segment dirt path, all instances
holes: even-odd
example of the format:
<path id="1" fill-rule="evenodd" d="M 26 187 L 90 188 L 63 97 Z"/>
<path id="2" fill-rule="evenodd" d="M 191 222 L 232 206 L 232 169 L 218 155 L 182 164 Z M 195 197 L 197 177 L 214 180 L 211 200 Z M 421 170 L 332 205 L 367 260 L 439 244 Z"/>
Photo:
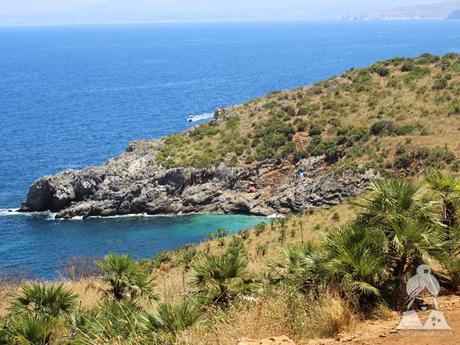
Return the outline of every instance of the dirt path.
<path id="1" fill-rule="evenodd" d="M 434 334 L 430 335 L 425 333 L 419 334 L 403 334 L 395 331 L 395 327 L 399 324 L 400 316 L 396 314 L 389 320 L 384 320 L 368 321 L 358 325 L 354 331 L 347 334 L 341 335 L 335 339 L 319 340 L 313 340 L 307 343 L 309 345 L 332 345 L 337 344 L 370 345 L 460 345 L 460 296 L 453 296 L 451 297 L 444 297 L 440 299 L 440 310 L 444 312 L 448 323 L 452 328 L 453 332 L 438 331 Z M 421 316 L 422 322 L 424 321 L 423 316 Z"/>

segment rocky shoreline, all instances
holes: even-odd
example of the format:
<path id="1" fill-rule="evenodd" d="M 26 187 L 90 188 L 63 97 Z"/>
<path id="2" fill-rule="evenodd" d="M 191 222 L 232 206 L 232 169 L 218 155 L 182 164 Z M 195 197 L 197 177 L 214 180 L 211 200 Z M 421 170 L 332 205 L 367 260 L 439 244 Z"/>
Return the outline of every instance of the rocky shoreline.
<path id="1" fill-rule="evenodd" d="M 189 167 L 168 169 L 158 165 L 154 159 L 163 140 L 146 140 L 130 143 L 126 152 L 102 165 L 81 170 L 66 170 L 53 176 L 45 176 L 34 181 L 28 192 L 26 200 L 20 208 L 21 212 L 49 211 L 56 212 L 56 218 L 64 218 L 137 214 L 149 214 L 226 213 L 243 213 L 257 215 L 268 215 L 276 213 L 300 212 L 309 208 L 326 207 L 340 203 L 344 198 L 355 196 L 363 190 L 374 176 L 373 172 L 336 174 L 326 167 L 322 157 L 313 157 L 302 160 L 295 165 L 288 162 L 281 163 L 269 162 L 255 166 L 237 167 L 229 167 L 222 164 L 211 168 L 195 168 Z"/>

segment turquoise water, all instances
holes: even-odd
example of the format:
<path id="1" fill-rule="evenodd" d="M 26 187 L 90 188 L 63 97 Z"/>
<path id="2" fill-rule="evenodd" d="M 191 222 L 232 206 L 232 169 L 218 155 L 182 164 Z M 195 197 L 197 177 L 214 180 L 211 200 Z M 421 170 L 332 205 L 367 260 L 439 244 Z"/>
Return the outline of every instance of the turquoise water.
<path id="1" fill-rule="evenodd" d="M 426 52 L 437 54 L 460 51 L 460 21 L 339 22 L 304 22 L 201 24 L 185 24 L 0 28 L 0 209 L 17 208 L 23 199 L 31 182 L 42 175 L 52 174 L 67 168 L 79 168 L 100 163 L 122 152 L 130 140 L 158 137 L 196 125 L 186 122 L 188 115 L 212 112 L 215 108 L 244 102 L 277 89 L 288 89 L 307 84 L 339 74 L 352 67 L 364 66 L 378 60 L 398 56 L 415 56 Z M 208 231 L 224 226 L 234 229 L 243 228 L 259 220 L 245 217 L 201 217 L 91 220 L 83 221 L 55 221 L 35 216 L 12 216 L 0 210 L 0 267 L 11 269 L 25 267 L 36 277 L 53 277 L 59 263 L 73 256 L 99 256 L 113 250 L 132 253 L 138 257 L 150 256 L 161 250 L 205 239 Z"/>
<path id="2" fill-rule="evenodd" d="M 26 269 L 34 277 L 53 279 L 57 276 L 60 266 L 71 257 L 100 257 L 111 251 L 119 253 L 130 253 L 137 258 L 148 258 L 163 250 L 173 249 L 191 243 L 196 243 L 207 240 L 208 232 L 216 232 L 217 228 L 224 227 L 231 233 L 253 226 L 262 221 L 264 218 L 241 215 L 201 215 L 138 217 L 124 217 L 104 219 L 99 218 L 80 220 L 63 221 L 50 219 L 49 215 L 12 215 L 3 217 L 3 224 L 13 227 L 19 222 L 25 222 L 31 229 L 25 237 L 21 233 L 11 234 L 7 243 L 2 243 L 0 253 L 3 263 L 14 263 L 3 268 L 10 271 L 16 268 Z"/>

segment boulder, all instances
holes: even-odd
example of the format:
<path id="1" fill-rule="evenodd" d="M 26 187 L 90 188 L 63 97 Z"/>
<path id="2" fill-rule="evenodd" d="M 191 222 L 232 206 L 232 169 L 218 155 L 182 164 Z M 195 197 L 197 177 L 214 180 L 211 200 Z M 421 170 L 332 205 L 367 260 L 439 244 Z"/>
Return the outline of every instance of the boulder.
<path id="1" fill-rule="evenodd" d="M 21 211 L 27 212 L 28 211 L 44 211 L 49 210 L 53 207 L 51 201 L 55 192 L 54 187 L 50 182 L 50 180 L 47 176 L 34 181 L 30 188 L 27 195 L 26 200 L 21 207 Z"/>

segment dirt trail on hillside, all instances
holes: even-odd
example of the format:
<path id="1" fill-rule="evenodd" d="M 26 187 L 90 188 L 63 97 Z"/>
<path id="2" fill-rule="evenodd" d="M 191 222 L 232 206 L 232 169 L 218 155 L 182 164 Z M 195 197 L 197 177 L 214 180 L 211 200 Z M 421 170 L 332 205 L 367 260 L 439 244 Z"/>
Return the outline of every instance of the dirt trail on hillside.
<path id="1" fill-rule="evenodd" d="M 419 334 L 404 334 L 398 333 L 395 329 L 400 321 L 400 316 L 395 314 L 390 320 L 382 320 L 368 321 L 358 325 L 354 331 L 347 334 L 340 335 L 334 339 L 314 340 L 304 343 L 310 345 L 332 345 L 337 344 L 370 345 L 460 345 L 460 296 L 452 296 L 450 297 L 444 297 L 440 299 L 440 310 L 444 312 L 448 323 L 452 327 L 452 332 L 438 331 L 433 335 L 429 335 L 425 333 Z M 424 321 L 423 316 L 421 316 L 422 322 Z"/>

